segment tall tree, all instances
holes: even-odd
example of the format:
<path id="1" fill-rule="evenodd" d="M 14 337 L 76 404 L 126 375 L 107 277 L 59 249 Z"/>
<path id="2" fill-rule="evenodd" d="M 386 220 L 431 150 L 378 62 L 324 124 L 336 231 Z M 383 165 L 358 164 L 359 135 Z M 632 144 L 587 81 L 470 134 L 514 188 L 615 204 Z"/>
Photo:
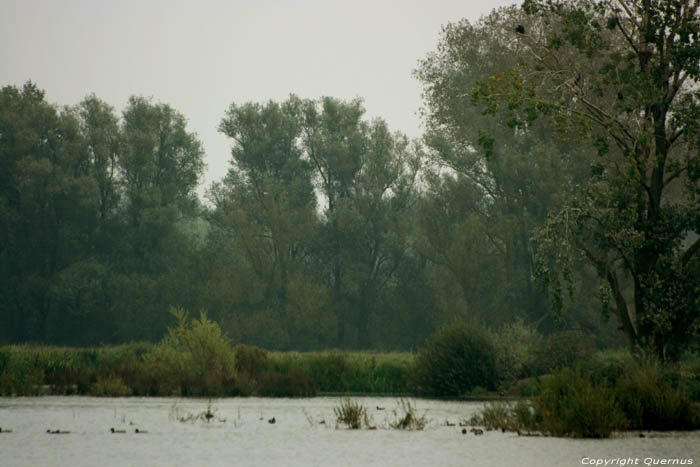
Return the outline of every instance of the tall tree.
<path id="1" fill-rule="evenodd" d="M 204 168 L 202 147 L 195 134 L 187 131 L 185 117 L 166 104 L 155 104 L 143 97 L 131 97 L 123 114 L 117 165 L 123 196 L 125 235 L 122 241 L 123 249 L 113 260 L 118 275 L 113 278 L 113 291 L 120 297 L 115 308 L 120 336 L 136 339 L 155 339 L 161 336 L 169 318 L 167 311 L 171 299 L 170 291 L 177 289 L 177 285 L 167 283 L 174 277 L 171 272 L 182 266 L 187 253 L 192 251 L 192 245 L 184 230 L 189 219 L 197 215 L 196 188 Z"/>
<path id="2" fill-rule="evenodd" d="M 415 180 L 420 164 L 420 150 L 411 145 L 404 135 L 390 133 L 385 122 L 379 120 L 369 123 L 363 120 L 364 109 L 360 100 L 345 102 L 326 97 L 319 101 L 304 101 L 304 123 L 303 144 L 307 155 L 315 170 L 317 188 L 325 203 L 322 249 L 328 268 L 328 277 L 337 324 L 336 346 L 342 347 L 352 345 L 366 348 L 371 345 L 372 339 L 369 326 L 372 314 L 389 307 L 382 302 L 408 248 L 407 214 L 415 201 Z"/>
<path id="3" fill-rule="evenodd" d="M 566 185 L 581 179 L 586 172 L 591 147 L 573 147 L 557 138 L 545 125 L 539 122 L 520 128 L 506 109 L 494 109 L 488 117 L 473 102 L 478 83 L 497 73 L 505 73 L 520 62 L 523 46 L 512 38 L 514 25 L 522 22 L 529 31 L 531 22 L 517 7 L 501 8 L 473 25 L 466 20 L 444 26 L 438 49 L 421 62 L 416 75 L 423 84 L 427 129 L 425 140 L 436 163 L 435 176 L 430 178 L 429 203 L 423 211 L 425 239 L 422 252 L 450 273 L 461 287 L 473 313 L 497 321 L 504 321 L 516 315 L 531 322 L 541 322 L 547 315 L 546 299 L 535 285 L 534 245 L 531 240 L 533 229 L 542 224 L 549 210 L 559 205 Z"/>
<path id="4" fill-rule="evenodd" d="M 245 262 L 248 273 L 248 280 L 256 284 L 251 290 L 259 289 L 259 294 L 244 294 L 236 307 L 244 313 L 244 320 L 258 323 L 258 338 L 266 328 L 268 337 L 255 342 L 273 348 L 290 348 L 294 340 L 302 346 L 318 346 L 324 339 L 323 329 L 319 327 L 316 338 L 312 337 L 314 325 L 320 323 L 319 314 L 325 304 L 323 293 L 308 274 L 307 259 L 318 222 L 311 167 L 298 143 L 301 133 L 301 117 L 298 99 L 293 97 L 283 103 L 231 105 L 220 125 L 220 131 L 233 139 L 231 167 L 223 182 L 211 192 L 217 208 L 214 219 L 219 227 L 228 232 Z"/>
<path id="5" fill-rule="evenodd" d="M 571 282 L 571 260 L 579 252 L 594 266 L 601 281 L 603 304 L 615 316 L 633 354 L 643 350 L 665 359 L 675 359 L 689 342 L 697 342 L 700 326 L 700 209 L 700 123 L 700 94 L 698 88 L 700 49 L 700 14 L 695 0 L 629 2 L 621 0 L 562 2 L 564 1 L 527 1 L 522 5 L 535 27 L 514 28 L 511 39 L 520 43 L 526 52 L 520 65 L 482 82 L 476 94 L 488 112 L 506 108 L 516 126 L 527 129 L 538 116 L 545 115 L 562 134 L 574 132 L 595 142 L 600 151 L 589 182 L 573 190 L 565 208 L 551 217 L 539 234 L 539 274 L 549 288 L 555 305 L 561 305 L 564 287 Z M 626 276 L 634 289 L 629 296 L 623 290 Z"/>

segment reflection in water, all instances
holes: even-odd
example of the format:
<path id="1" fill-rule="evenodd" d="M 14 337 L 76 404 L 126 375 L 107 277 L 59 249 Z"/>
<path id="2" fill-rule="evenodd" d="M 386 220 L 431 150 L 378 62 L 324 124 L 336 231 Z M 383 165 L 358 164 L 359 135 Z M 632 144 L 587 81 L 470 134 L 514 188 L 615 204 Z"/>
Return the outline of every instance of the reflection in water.
<path id="1" fill-rule="evenodd" d="M 290 399 L 237 398 L 208 401 L 203 399 L 42 397 L 38 398 L 0 398 L 0 427 L 13 432 L 0 435 L 1 465 L 13 466 L 97 466 L 101 467 L 141 465 L 166 466 L 322 466 L 434 466 L 567 466 L 596 465 L 597 460 L 617 461 L 611 465 L 663 465 L 661 459 L 693 460 L 693 465 L 700 465 L 700 432 L 649 433 L 643 438 L 637 433 L 622 434 L 611 440 L 577 440 L 539 437 L 520 437 L 516 434 L 490 431 L 478 437 L 458 425 L 481 408 L 481 403 L 414 400 L 418 414 L 426 417 L 428 423 L 424 430 L 415 432 L 389 429 L 401 412 L 399 401 L 393 399 L 359 398 L 378 430 L 348 430 L 336 426 L 333 408 L 340 402 L 339 398 Z M 66 432 L 65 436 L 48 436 L 46 430 Z M 211 417 L 198 417 L 202 413 L 211 413 Z"/>

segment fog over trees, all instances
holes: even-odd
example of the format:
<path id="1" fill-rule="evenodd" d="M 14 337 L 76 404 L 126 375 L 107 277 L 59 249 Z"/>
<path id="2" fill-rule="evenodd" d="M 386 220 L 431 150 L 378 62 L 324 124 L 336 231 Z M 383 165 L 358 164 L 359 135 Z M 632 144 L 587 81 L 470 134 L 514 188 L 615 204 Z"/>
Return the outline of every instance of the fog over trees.
<path id="1" fill-rule="evenodd" d="M 632 350 L 646 348 L 666 359 L 698 341 L 700 321 L 700 185 L 697 3 L 649 1 L 631 8 L 624 2 L 526 2 L 522 8 L 503 8 L 473 24 L 465 20 L 445 26 L 435 51 L 420 61 L 414 73 L 424 88 L 425 135 L 413 142 L 380 119 L 366 119 L 362 101 L 320 97 L 310 100 L 291 95 L 284 101 L 223 103 L 219 131 L 231 140 L 229 171 L 199 199 L 196 190 L 203 173 L 205 154 L 182 113 L 159 101 L 133 96 L 121 114 L 92 94 L 76 107 L 57 107 L 34 82 L 0 90 L 0 343 L 35 342 L 77 346 L 160 339 L 175 320 L 168 309 L 206 310 L 231 340 L 273 349 L 413 349 L 440 326 L 457 319 L 478 321 L 495 328 L 518 319 L 546 334 L 558 329 L 581 330 L 597 345 L 628 343 Z"/>

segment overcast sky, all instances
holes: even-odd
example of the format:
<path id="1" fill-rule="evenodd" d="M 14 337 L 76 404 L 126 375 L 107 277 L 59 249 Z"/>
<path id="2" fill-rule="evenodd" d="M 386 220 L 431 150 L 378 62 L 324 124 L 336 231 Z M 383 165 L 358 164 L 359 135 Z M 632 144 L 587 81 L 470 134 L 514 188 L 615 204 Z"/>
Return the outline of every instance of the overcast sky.
<path id="1" fill-rule="evenodd" d="M 29 79 L 46 91 L 48 101 L 61 105 L 75 105 L 92 92 L 121 112 L 130 95 L 152 96 L 155 101 L 169 104 L 188 118 L 188 129 L 197 133 L 205 148 L 207 168 L 202 188 L 223 177 L 228 167 L 230 141 L 216 129 L 230 103 L 285 99 L 291 92 L 307 99 L 331 96 L 344 99 L 363 98 L 368 118 L 383 117 L 393 129 L 417 139 L 422 133 L 419 115 L 421 86 L 411 74 L 418 61 L 437 46 L 442 25 L 465 18 L 474 21 L 499 6 L 509 5 L 520 1 L 484 0 L 360 0 L 330 1 L 290 0 L 286 1 L 258 0 L 185 1 L 169 0 L 112 1 L 86 0 L 0 0 L 0 85 L 21 85 Z"/>

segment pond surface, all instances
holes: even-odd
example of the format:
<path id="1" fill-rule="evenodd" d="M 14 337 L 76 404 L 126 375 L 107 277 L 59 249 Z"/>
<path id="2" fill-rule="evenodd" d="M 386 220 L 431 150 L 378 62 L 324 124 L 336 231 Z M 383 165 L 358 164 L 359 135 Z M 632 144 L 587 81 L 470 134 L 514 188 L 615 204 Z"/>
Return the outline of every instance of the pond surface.
<path id="1" fill-rule="evenodd" d="M 208 401 L 199 399 L 54 397 L 0 398 L 0 427 L 13 433 L 0 433 L 0 466 L 90 466 L 94 467 L 129 466 L 506 466 L 562 466 L 595 465 L 595 460 L 615 465 L 663 465 L 700 464 L 700 432 L 645 433 L 644 439 L 637 433 L 625 433 L 608 440 L 578 440 L 540 437 L 520 437 L 516 434 L 492 431 L 480 436 L 462 434 L 457 422 L 468 418 L 482 407 L 482 403 L 411 400 L 420 415 L 424 415 L 428 422 L 424 430 L 412 432 L 395 430 L 388 426 L 403 414 L 397 398 L 353 398 L 365 407 L 376 430 L 350 430 L 337 426 L 333 410 L 341 402 L 339 398 L 289 399 L 234 398 L 211 400 L 213 418 L 208 423 L 203 419 L 184 422 L 179 420 L 207 411 Z M 47 435 L 46 429 L 71 431 L 61 435 Z M 110 428 L 127 431 L 122 434 L 111 434 Z M 144 434 L 134 434 L 136 428 L 149 431 Z M 678 460 L 677 464 L 660 462 L 666 459 Z M 274 416 L 276 424 L 267 423 Z"/>

